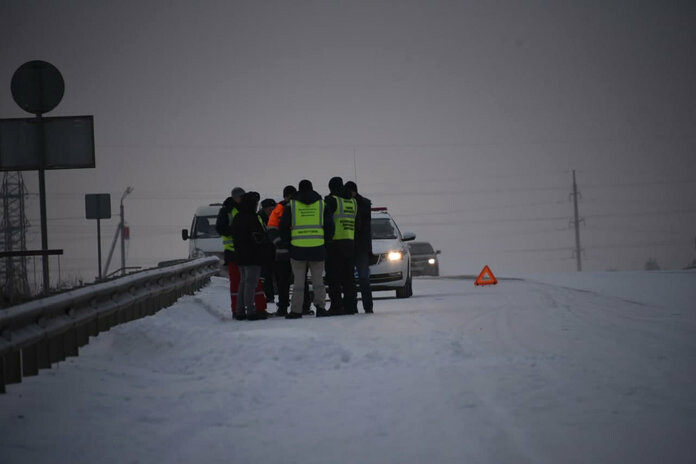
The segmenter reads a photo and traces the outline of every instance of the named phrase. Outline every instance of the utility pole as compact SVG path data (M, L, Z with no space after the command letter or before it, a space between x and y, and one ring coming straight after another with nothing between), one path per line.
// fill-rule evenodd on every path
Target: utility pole
M584 219L579 217L578 202L578 196L582 196L578 191L577 187L575 170L572 171L573 185L573 190L570 196L572 196L574 205L574 220L571 221L574 226L575 232L575 249L574 253L576 257L576 263L578 272L582 271L581 250L582 251L580 243L580 222L584 222Z
M121 275L125 275L126 271L125 254L125 234L124 205L123 203L126 196L130 194L133 190L132 186L128 186L121 198L120 203L120 230L121 252Z
M7 252L19 252L26 251L26 238L28 223L25 213L25 202L26 190L21 171L4 173L1 187L2 209L0 221L0 251ZM0 304L13 304L30 295L27 274L26 256L21 256L5 257L0 270L0 287L2 288Z

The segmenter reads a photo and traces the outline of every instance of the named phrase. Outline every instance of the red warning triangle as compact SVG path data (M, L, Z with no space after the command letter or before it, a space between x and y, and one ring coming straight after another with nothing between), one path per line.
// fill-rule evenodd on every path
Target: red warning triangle
M475 286L486 285L494 285L498 283L498 281L490 269L488 265L486 265L481 272L475 282Z

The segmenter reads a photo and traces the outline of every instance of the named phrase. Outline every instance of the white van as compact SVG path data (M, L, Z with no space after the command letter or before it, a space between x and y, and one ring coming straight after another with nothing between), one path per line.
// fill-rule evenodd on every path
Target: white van
M192 259L209 256L217 256L224 263L224 254L222 240L215 228L218 213L223 204L218 203L214 203L207 206L202 206L197 209L194 215L190 230L182 229L182 239L189 242L189 258Z

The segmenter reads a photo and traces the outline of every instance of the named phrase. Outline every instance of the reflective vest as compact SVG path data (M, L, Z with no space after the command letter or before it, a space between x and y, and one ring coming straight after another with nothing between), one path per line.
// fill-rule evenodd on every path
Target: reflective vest
M343 239L354 240L355 232L355 221L357 210L357 204L356 200L352 198L347 200L334 195L333 195L337 203L337 207L334 213L335 231L333 238L335 240L341 240Z
M291 228L291 245L297 247L318 247L324 245L324 201L320 200L308 205L298 201L292 200L290 205L292 221Z
M233 237L228 235L223 235L221 236L223 243L223 250L234 252L235 250L234 244ZM228 213L228 224L231 225L234 217L238 214L238 210L236 206Z

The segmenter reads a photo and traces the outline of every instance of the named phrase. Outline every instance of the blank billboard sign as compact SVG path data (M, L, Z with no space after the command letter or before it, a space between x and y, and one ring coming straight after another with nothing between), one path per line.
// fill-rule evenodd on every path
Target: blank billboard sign
M71 117L24 118L12 119L0 119L0 171L20 171L25 170L95 168L93 116L76 116Z
M103 194L85 194L85 205L86 219L107 219L111 218L111 213L110 194L107 193Z

